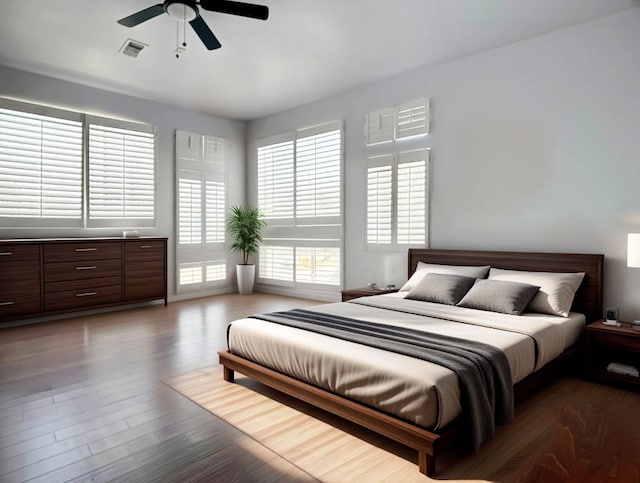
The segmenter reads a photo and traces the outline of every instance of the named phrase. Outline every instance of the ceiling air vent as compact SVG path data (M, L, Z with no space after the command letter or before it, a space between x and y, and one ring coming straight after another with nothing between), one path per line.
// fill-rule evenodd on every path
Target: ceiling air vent
M119 51L124 54L131 57L137 57L140 53L147 45L143 43L131 39L127 39Z

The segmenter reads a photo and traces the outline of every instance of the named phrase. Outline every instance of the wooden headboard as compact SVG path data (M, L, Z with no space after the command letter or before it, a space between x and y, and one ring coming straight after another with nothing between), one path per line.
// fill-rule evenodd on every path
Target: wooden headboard
M533 253L529 252L478 251L456 250L422 249L409 249L408 264L408 275L410 276L415 272L418 261L438 264L480 266L489 265L496 268L514 270L557 272L585 272L585 276L572 305L572 310L584 314L589 322L603 318L603 275L604 255L600 254Z

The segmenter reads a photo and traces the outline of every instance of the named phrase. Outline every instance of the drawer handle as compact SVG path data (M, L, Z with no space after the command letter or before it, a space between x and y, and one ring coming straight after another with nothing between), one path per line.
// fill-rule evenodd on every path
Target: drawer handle
M141 245L140 248L143 249L148 249L152 247L149 245Z
M99 293L95 292L83 292L85 293L80 293L76 294L76 297L81 297L97 295Z
M11 256L12 254L12 252L0 252L0 256Z
M91 248L76 248L75 251L78 252L82 252L97 251L97 248L93 247Z
M13 305L14 303L14 301L8 301L6 302L0 302L0 306L4 306Z
M81 266L74 268L77 270L90 270L95 269L98 267L94 266Z

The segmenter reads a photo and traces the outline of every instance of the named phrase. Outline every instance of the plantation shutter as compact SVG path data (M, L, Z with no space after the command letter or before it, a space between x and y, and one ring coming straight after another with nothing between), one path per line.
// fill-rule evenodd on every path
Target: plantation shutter
M427 150L418 150L409 152L399 153L397 173L397 244L422 244L426 243L427 185Z
M265 279L275 281L293 282L294 278L293 261L293 256L294 250L292 246L273 246L262 244L259 249L259 268L258 275L260 279Z
M291 135L290 138L258 147L258 175L257 179L258 189L258 207L269 224L278 223L290 223L294 216L294 143Z
M103 226L135 226L146 227L155 225L155 138L152 126L105 120L90 120L89 125L89 168L88 205L89 209L88 226L96 227Z
M257 151L258 207L265 217L267 224L258 259L258 282L291 287L316 292L337 292L341 282L342 188L342 121L338 121L259 141Z
M3 226L54 226L77 227L82 226L83 129L81 115L2 99L0 106L0 189L0 220Z
M180 245L200 245L202 241L202 186L200 173L187 170L179 170L178 175L179 180L178 197L178 237Z
M177 251L178 291L192 291L205 289L208 285L225 282L227 278L225 241L226 233L226 162L227 144L226 139L213 136L208 136L180 131L176 131L176 154L178 207L176 223L179 231Z
M429 130L429 100L424 98L400 105L397 109L396 128L396 139L400 139L412 136L424 134L428 134Z
M227 144L225 139L207 135L203 137L203 155L206 174L205 179L205 222L206 244L212 244L216 243L221 244L225 243L226 230L225 226L226 208L226 149Z
M339 221L341 209L341 129L336 129L328 131L323 127L323 131L317 133L307 131L299 132L296 142L296 220L297 224L321 224Z
M392 154L369 159L367 174L367 244L389 244L393 243L392 234L393 187L393 169L394 163Z
M340 249L337 247L312 247L296 246L296 281L300 283L329 285L340 286Z
M366 117L365 130L366 144L369 145L392 141L394 137L395 109L391 108L378 110L369 112Z

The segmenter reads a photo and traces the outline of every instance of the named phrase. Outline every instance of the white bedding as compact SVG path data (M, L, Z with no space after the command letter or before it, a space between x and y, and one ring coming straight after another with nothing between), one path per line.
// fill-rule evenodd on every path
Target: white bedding
M229 331L229 349L235 354L317 386L369 405L433 430L441 429L460 414L460 390L456 374L447 369L425 361L282 325L253 318L234 320ZM560 354L577 340L586 323L583 314L571 313L567 318L541 314L509 315L404 299L405 293L361 298L345 303L324 304L308 309L364 320L413 328L491 344L503 350L508 358L514 384L521 380Z

